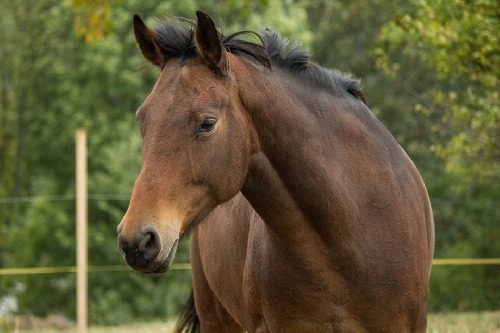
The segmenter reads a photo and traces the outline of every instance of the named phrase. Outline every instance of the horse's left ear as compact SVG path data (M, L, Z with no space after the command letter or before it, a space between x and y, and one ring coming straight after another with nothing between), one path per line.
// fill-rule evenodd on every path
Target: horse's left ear
M195 40L197 49L201 57L210 69L219 74L226 75L228 70L228 59L227 52L222 43L219 32L217 30L213 21L208 14L201 11L196 11L197 18L197 22L195 30Z

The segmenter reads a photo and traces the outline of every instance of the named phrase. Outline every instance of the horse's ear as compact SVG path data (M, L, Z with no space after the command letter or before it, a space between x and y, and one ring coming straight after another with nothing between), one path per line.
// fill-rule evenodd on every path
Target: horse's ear
M197 18L197 22L195 30L195 40L197 49L199 52L201 57L208 67L214 71L222 75L226 75L228 68L228 60L227 53L223 45L218 31L217 30L213 21L208 14L201 11L196 11Z
M155 65L161 67L165 61L165 57L162 52L158 44L157 44L155 32L147 27L140 17L137 13L133 18L133 25L135 37L139 47L144 57L149 61Z

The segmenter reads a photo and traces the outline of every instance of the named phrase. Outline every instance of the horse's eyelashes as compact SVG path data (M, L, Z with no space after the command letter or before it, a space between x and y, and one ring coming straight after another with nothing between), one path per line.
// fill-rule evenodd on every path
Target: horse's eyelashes
M196 132L198 134L207 133L212 132L215 128L216 122L217 124L217 119L211 117L207 117L197 123Z

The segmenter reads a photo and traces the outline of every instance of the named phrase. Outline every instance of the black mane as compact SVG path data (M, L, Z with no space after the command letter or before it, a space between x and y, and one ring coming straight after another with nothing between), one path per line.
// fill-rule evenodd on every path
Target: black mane
M302 79L324 86L347 92L360 100L365 101L360 82L348 75L324 68L311 60L309 54L299 43L289 44L289 41L281 37L277 31L270 29L262 29L263 36L251 31L240 31L227 36L221 35L222 44L228 52L240 56L244 55L253 58L264 66L270 69L275 66L295 74ZM182 63L196 56L196 49L194 39L194 33L195 21L180 18L161 21L155 29L157 42L166 58L180 58ZM243 37L255 37L259 43L249 42Z

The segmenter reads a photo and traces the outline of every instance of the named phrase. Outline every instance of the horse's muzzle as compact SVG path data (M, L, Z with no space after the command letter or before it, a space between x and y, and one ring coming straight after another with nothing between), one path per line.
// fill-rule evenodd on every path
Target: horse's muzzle
M167 242L163 244L157 231L151 227L142 228L142 231L129 239L128 239L118 231L118 242L119 250L129 266L137 270L149 273L159 273L167 271L174 259L178 243L178 238L172 242Z

